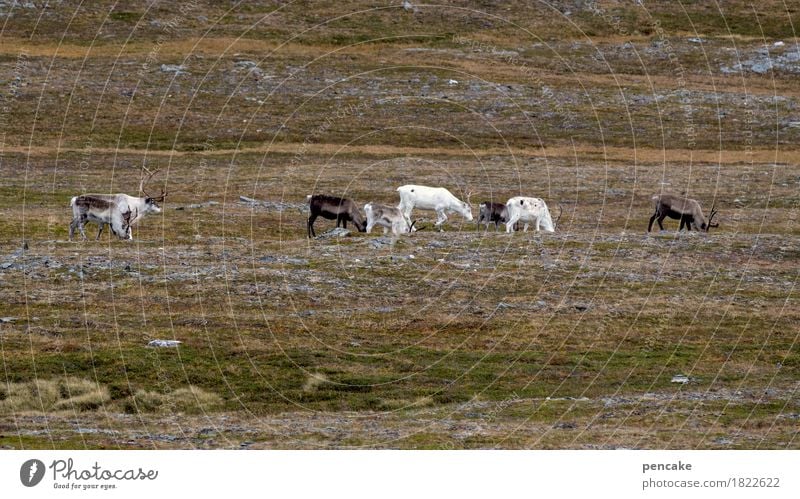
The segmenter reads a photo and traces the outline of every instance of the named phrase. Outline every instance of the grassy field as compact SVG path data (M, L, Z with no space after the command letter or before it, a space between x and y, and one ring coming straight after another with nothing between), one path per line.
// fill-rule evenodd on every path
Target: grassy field
M722 11L699 2L463 2L405 10L399 2L199 2L163 3L63 2L46 8L0 6L0 449L152 448L688 448L799 449L800 313L796 289L800 256L800 83L800 54L792 27L800 25L800 11L778 1L724 2ZM487 232L453 214L442 232L432 231L433 213L414 212L426 230L396 240L374 233L307 240L305 195L323 193L395 204L398 186L408 183L445 186L462 199L502 201L519 194L543 197L559 222L555 234ZM68 241L69 198L82 192L136 192L145 167L158 171L149 189L169 191L163 210L135 227L133 240ZM646 233L653 192L681 192L719 209L719 228L707 233L678 233L676 220L663 232ZM147 347L155 339L179 340L178 348ZM319 219L318 235L334 225Z

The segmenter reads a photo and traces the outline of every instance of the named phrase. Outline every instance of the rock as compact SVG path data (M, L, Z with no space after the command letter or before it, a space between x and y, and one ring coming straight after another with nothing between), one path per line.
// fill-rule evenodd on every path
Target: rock
M560 422L562 423L558 423L553 426L556 429L576 429L577 427L576 423L570 422Z
M752 62L754 63L750 66L750 70L758 74L764 74L771 70L773 66L771 60L763 60L765 61Z
M346 229L339 227L333 229L321 234L316 237L316 239L323 239L334 238L347 237L351 235L351 231L348 229Z
M688 38L688 40L690 43L701 44L703 43L703 39L696 37L691 37L693 38Z
M15 317L0 317L0 323L12 323L16 321L18 319Z
M687 376L682 374L677 374L672 377L671 382L674 383L687 384L690 380L691 379Z
M173 347L177 347L183 342L176 340L157 340L159 339L150 341L147 345L149 347L164 347L169 348Z
M588 304L582 303L577 303L573 305L574 309L580 312L584 312L592 307Z
M247 60L242 60L244 61L239 61L235 63L235 66L241 68L248 68L246 69L252 68L257 66L257 63L253 61Z
M161 72L167 73L172 72L176 74L176 75L187 74L186 69L184 65L176 65L162 64L160 67Z
M206 207L211 206L219 205L220 203L216 201L209 201L201 203L193 204L192 204L184 206L180 206L175 208L177 210L194 209Z
M0 265L0 269L4 269L3 270L11 268L14 264L11 262L5 262L1 264Z
M393 242L391 238L385 237L379 237L374 239L370 239L369 244L372 248L378 249L382 248L386 246L392 246Z

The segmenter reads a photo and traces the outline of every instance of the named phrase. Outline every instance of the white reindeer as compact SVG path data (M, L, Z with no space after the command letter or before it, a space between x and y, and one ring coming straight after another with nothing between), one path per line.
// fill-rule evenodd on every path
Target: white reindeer
M163 201L166 196L166 191L162 191L160 196L156 197L149 196L143 189L146 180L144 178L140 184L140 192L144 193L146 197L136 197L121 193L117 194L85 194L71 198L70 204L73 212L73 218L69 227L69 240L73 239L75 228L78 228L83 239L87 239L84 229L85 224L90 221L100 226L95 240L99 239L105 225L110 225L112 233L121 239L132 240L132 233L131 226L140 218L150 213L159 213L161 210L157 203ZM152 172L147 178L148 181L156 172Z
M383 227L384 235L389 230L395 235L414 232L418 230L415 227L415 221L409 224L406 218L399 208L373 203L368 203L363 207L367 217L366 228L366 232L369 234L376 225Z
M437 221L435 226L441 230L441 226L447 219L446 212L458 213L468 221L472 221L473 217L469 201L465 202L461 201L445 188L414 185L405 185L397 188L401 199L399 207L410 226L410 216L413 208L436 211Z
M549 232L554 232L555 228L548 208L545 202L541 198L525 197L518 196L510 198L506 204L507 215L506 226L506 233L514 232L514 225L518 222L522 222L524 225L523 231L527 231L530 223L534 223L536 231L540 231L540 227Z

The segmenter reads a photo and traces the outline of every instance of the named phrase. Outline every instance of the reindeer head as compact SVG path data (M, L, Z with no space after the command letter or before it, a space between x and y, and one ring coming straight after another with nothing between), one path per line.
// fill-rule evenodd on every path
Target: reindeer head
M462 208L462 216L468 221L472 221L474 218L472 214L471 207L470 199L473 192L469 192L467 195L467 202L461 202Z
M144 185L159 171L158 170L149 173L149 175L141 180L139 189L140 193L144 194L145 200L145 213L142 215L149 213L159 213L161 210L157 203L163 202L167 194L166 190L162 189L160 196L150 196L144 189ZM148 172L147 168L143 168Z

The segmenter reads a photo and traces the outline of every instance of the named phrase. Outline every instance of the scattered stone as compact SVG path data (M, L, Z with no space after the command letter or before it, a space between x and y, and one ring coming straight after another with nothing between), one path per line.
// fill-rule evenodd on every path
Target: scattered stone
M0 265L0 269L4 269L3 270L11 268L14 264L11 262L5 262L1 264Z
M369 239L369 245L373 248L378 249L382 248L386 246L391 246L395 243L391 238L387 237L377 237L379 238Z
M185 66L181 65L176 65L162 64L160 67L161 72L169 73L170 72L174 73L177 75L187 74Z
M690 380L691 379L687 376L682 374L677 374L672 377L671 382L674 383L687 384Z
M553 427L556 429L576 429L577 427L576 423L570 422L562 422L555 424Z
M318 239L323 239L336 238L347 237L351 235L351 231L348 229L346 229L339 227L333 229L321 234L315 237Z
M584 312L592 307L588 304L582 303L577 303L573 305L573 308L580 312Z
M0 317L0 323L12 323L16 321L18 319L15 317Z
M259 200L240 195L239 198L240 202L248 204L252 206L257 206L275 210L275 211L282 212L288 209L295 209L301 212L308 212L308 204L304 203L278 202Z
M721 445L731 445L734 443L733 440L727 438L721 437L719 437L715 439L712 441L716 444Z
M192 204L184 206L180 206L175 208L177 210L195 209L200 208L219 205L220 203L216 201L208 201L202 203Z
M149 347L164 347L169 348L173 347L177 347L183 342L176 340L152 340L146 345Z

